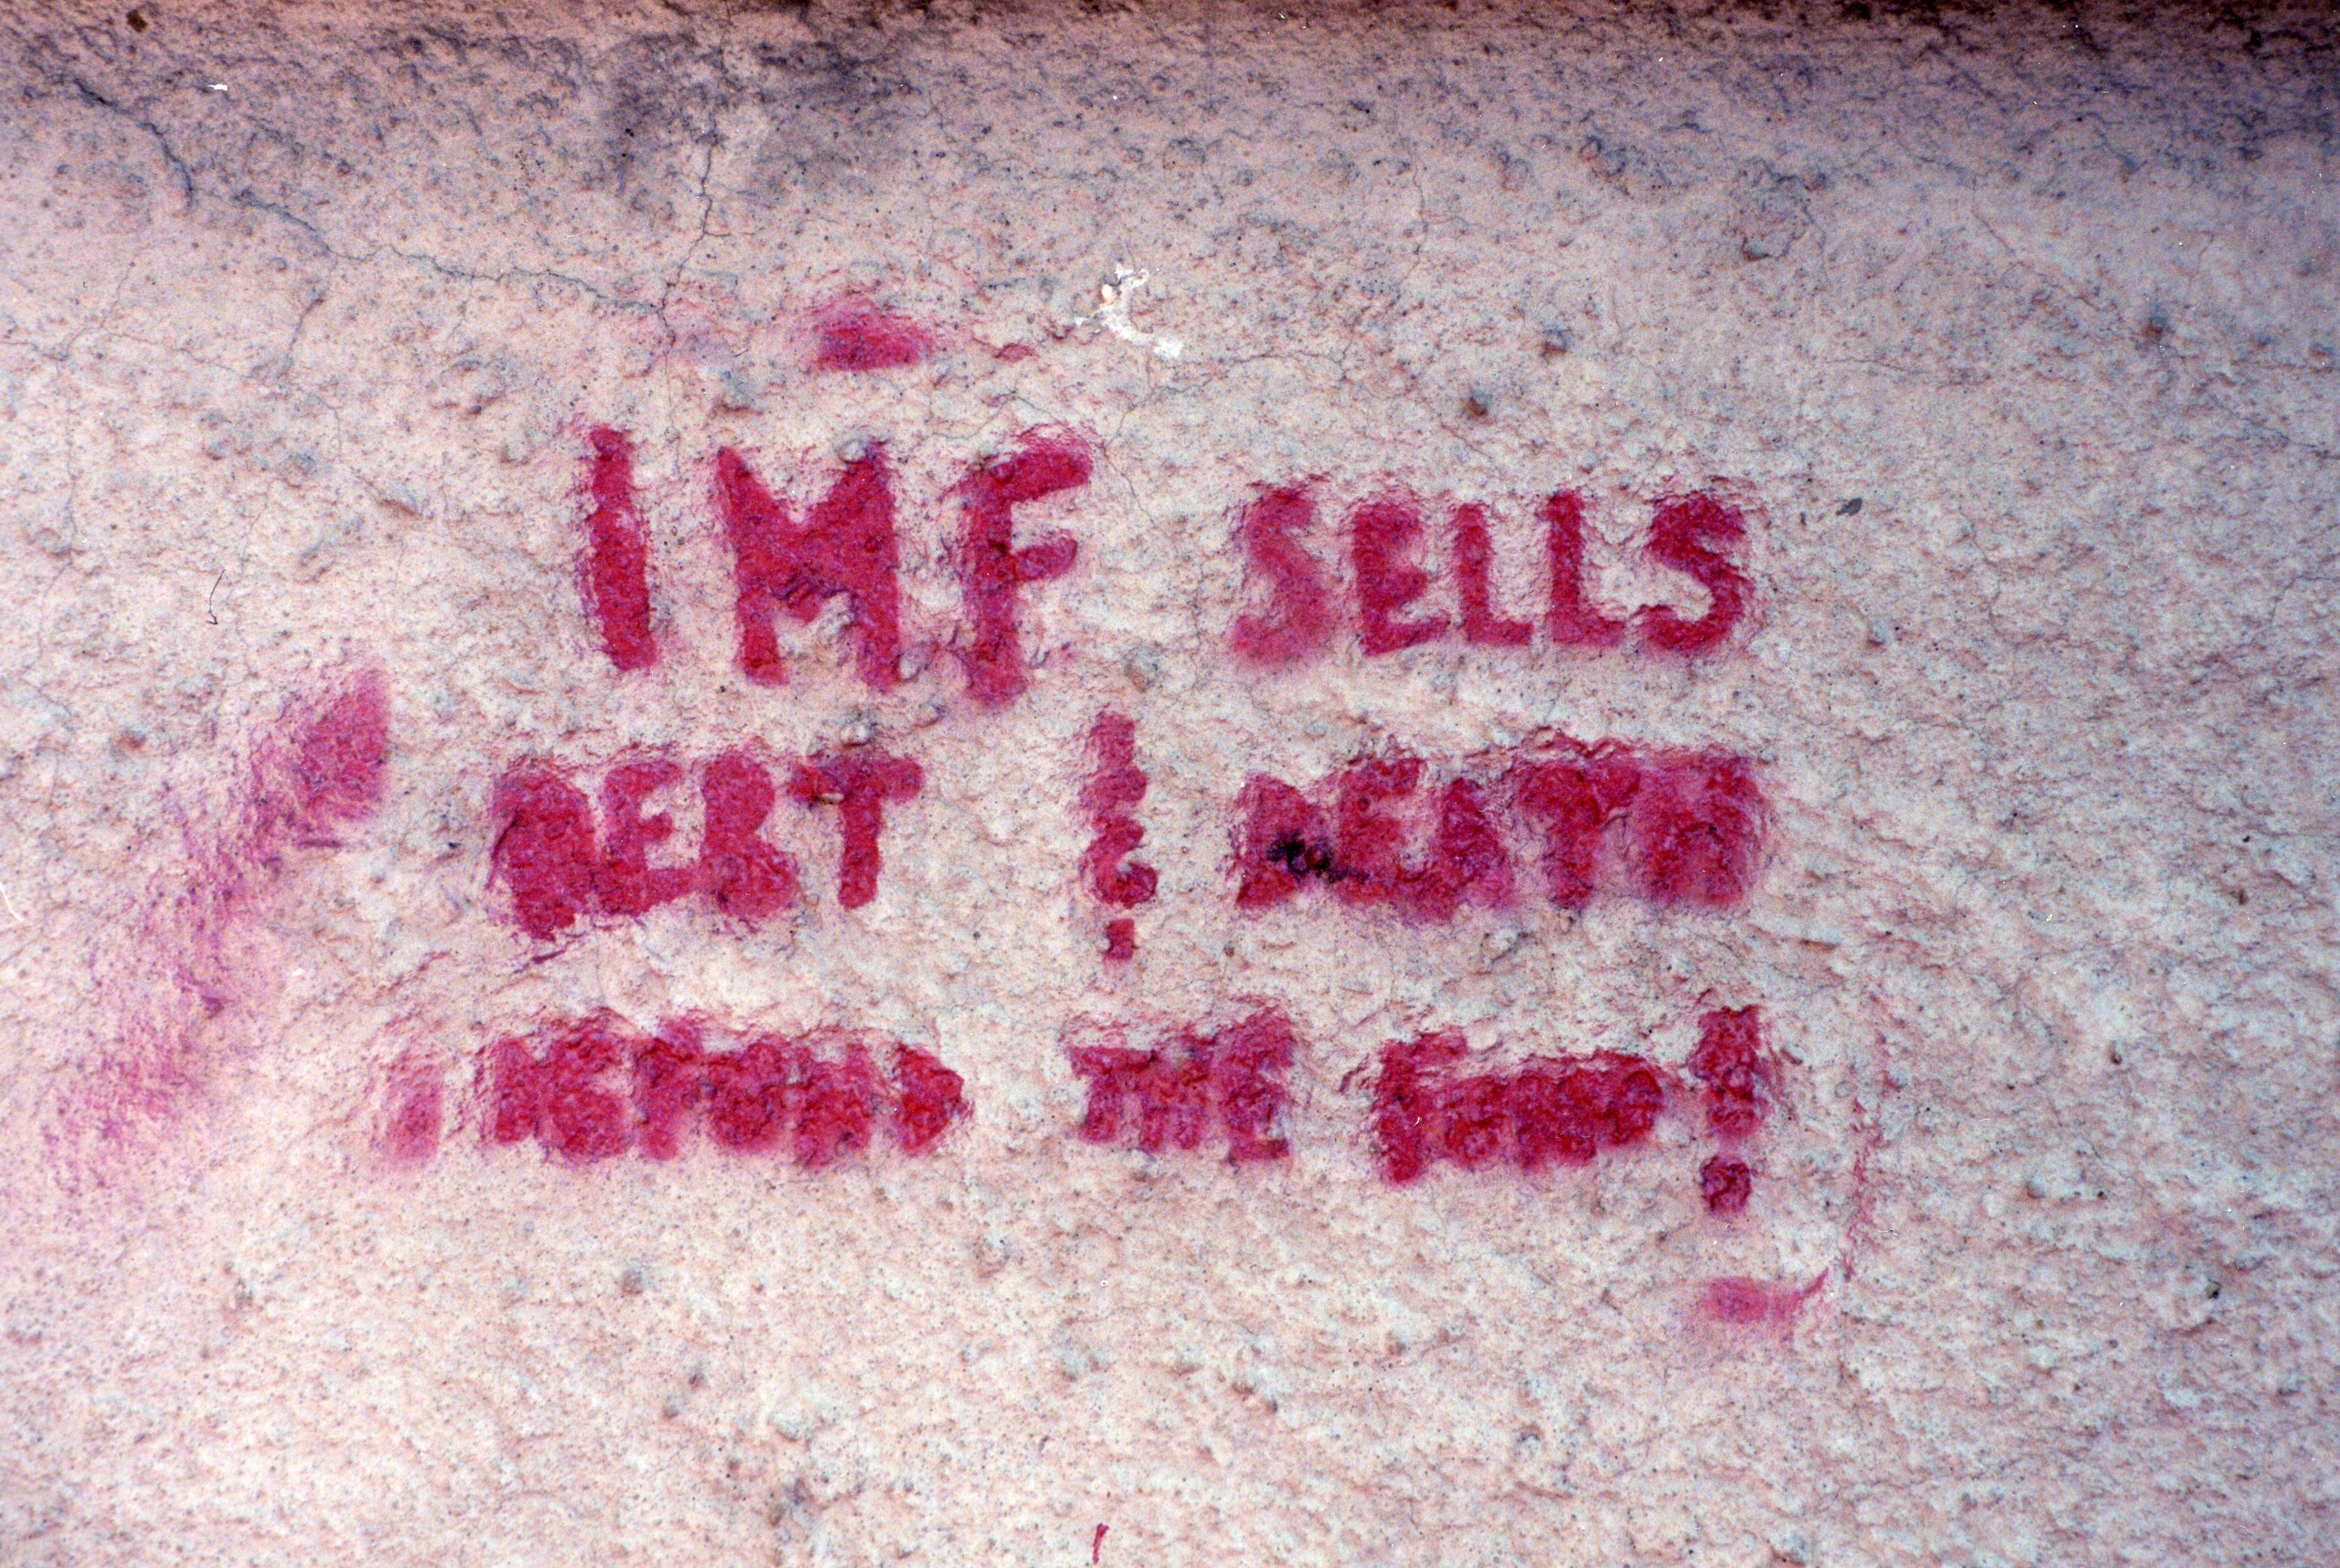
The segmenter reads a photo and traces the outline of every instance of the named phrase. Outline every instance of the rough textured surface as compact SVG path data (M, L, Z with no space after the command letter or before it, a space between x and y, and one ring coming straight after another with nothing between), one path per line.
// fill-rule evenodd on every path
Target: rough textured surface
M71 5L0 19L0 1562L21 1563L2283 1563L2328 1555L2335 1494L2334 804L2335 32L2319 7L1229 8ZM1745 767L1770 811L1750 886L1715 902L1546 897L1532 823L1613 817L1591 783L1537 818L1493 783L1565 734ZM1454 1085L1523 1083L1539 1059L1646 1057L1666 1113L1584 1163L1453 1156L1385 1182L1372 1127L1383 1051L1459 1037ZM1417 789L1374 800L1402 871L1451 797L1509 860L1423 918L1326 887L1239 910L1235 800L1254 772L1302 787L1399 755L1424 759ZM1153 898L1103 937L1092 734L1125 717ZM494 1125L485 1054L500 1040L568 1039L530 1114L626 1154L569 1159ZM1761 1014L1760 1127L1703 1116L1757 1078L1691 1070L1704 1017ZM763 486L769 573L743 620L718 453ZM1094 1138L1081 1061L1135 1087ZM872 670L878 610L898 582L898 658ZM1365 651L1363 555L1392 652ZM1741 621L1701 650L1701 618L1743 591Z

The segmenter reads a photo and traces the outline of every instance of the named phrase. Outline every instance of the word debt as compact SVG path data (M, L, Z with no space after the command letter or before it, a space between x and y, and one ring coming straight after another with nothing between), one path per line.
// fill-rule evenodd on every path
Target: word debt
M675 834L669 812L644 812L649 796L686 780L684 766L663 756L627 761L609 770L600 786L601 824L597 835L592 802L566 775L547 764L524 764L508 772L495 787L493 810L499 826L491 852L493 875L511 891L514 918L534 938L550 938L589 913L638 917L660 904L690 896L706 897L724 914L751 926L798 902L799 863L760 835L780 795L770 769L741 749L715 757L697 772L704 822L697 858L685 863L651 865L650 855ZM788 792L803 808L833 807L841 844L836 898L844 908L860 908L874 899L882 863L879 843L887 805L916 798L923 785L920 765L868 746L802 760L788 769Z
M496 1039L479 1066L491 1145L533 1143L565 1163L592 1163L632 1153L655 1162L674 1159L699 1137L726 1154L780 1156L814 1171L872 1149L881 1135L903 1156L929 1153L971 1109L964 1079L933 1054L884 1037L842 1030L753 1037L717 1050L705 1022L685 1019L641 1033L606 1011ZM1433 1031L1382 1045L1367 1084L1366 1133L1377 1173L1391 1185L1412 1185L1441 1163L1471 1171L1510 1166L1523 1172L1586 1165L1601 1153L1646 1142L1661 1117L1688 1104L1702 1108L1704 1133L1721 1147L1699 1168L1697 1186L1710 1212L1738 1214L1750 1196L1754 1170L1738 1153L1774 1108L1776 1069L1755 1007L1706 1012L1695 1049L1678 1068L1642 1054L1533 1055L1504 1065L1468 1048L1461 1031ZM1272 1006L1218 1028L1175 1027L1149 1045L1132 1045L1123 1025L1080 1021L1064 1030L1066 1063L1086 1092L1075 1136L1085 1142L1168 1157L1202 1152L1236 1166L1288 1159L1289 1078L1304 1050L1299 1036Z
M1740 511L1711 492L1657 498L1641 549L1645 560L1692 585L1706 602L1695 615L1661 603L1627 611L1596 603L1587 584L1585 506L1577 491L1558 490L1536 503L1542 531L1542 602L1532 613L1509 614L1499 602L1489 510L1474 501L1437 509L1401 491L1383 490L1347 509L1334 566L1319 545L1320 507L1314 483L1263 487L1238 511L1235 528L1251 602L1227 630L1229 650L1252 666L1288 666L1327 652L1346 619L1353 620L1356 645L1370 658L1449 638L1487 648L1603 649L1629 644L1663 655L1698 657L1722 648L1752 609L1753 587L1740 558L1748 530ZM731 561L738 667L750 682L775 687L788 680L777 625L781 617L808 625L841 600L841 631L860 680L880 692L899 685L906 647L896 481L883 442L864 442L801 511L733 448L714 452L710 489ZM1022 590L1074 571L1081 546L1070 531L1048 531L1018 543L1017 509L1088 488L1096 464L1089 443L1070 432L1026 431L1004 452L974 460L941 499L959 518L942 552L959 582L963 620L947 644L964 670L968 696L987 708L1007 704L1029 685L1021 636ZM602 426L589 431L582 583L586 608L608 660L620 671L646 670L659 663L650 551L628 433ZM1427 565L1433 537L1443 543L1445 586L1437 594Z

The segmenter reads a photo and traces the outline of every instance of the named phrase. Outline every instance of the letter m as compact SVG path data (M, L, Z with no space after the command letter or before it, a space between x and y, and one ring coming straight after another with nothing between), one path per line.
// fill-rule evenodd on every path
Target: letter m
M787 502L774 498L738 453L727 447L717 453L717 490L734 557L740 667L750 681L780 685L787 678L774 628L775 616L783 610L800 623L810 623L831 596L847 596L857 670L867 684L883 691L897 685L900 648L898 566L891 478L881 446L873 442L863 455L853 460L798 526Z

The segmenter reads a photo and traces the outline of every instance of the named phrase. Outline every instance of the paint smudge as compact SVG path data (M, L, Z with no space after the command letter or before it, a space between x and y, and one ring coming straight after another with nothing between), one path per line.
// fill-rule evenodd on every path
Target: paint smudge
M381 673L368 669L319 693L292 700L252 749L245 780L221 827L206 828L167 797L160 810L179 815L186 861L170 890L127 923L134 935L120 958L130 979L118 1035L84 1077L63 1089L48 1136L64 1178L102 1178L101 1163L143 1146L177 1126L210 1089L222 1065L248 1049L252 1022L278 991L277 960L271 948L272 904L298 851L337 848L379 809L384 796L390 750L387 704Z
M831 306L818 324L815 369L865 372L908 366L921 362L936 346L932 334L908 317L880 311L864 300L848 299Z

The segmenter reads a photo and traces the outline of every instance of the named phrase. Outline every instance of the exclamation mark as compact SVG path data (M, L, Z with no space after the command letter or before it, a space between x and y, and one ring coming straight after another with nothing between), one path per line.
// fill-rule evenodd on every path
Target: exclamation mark
M1125 858L1143 840L1145 833L1127 809L1143 800L1148 787L1147 775L1135 765L1134 721L1125 716L1106 711L1094 722L1086 742L1095 768L1079 798L1096 832L1082 861L1091 891L1107 908L1128 909L1154 899L1158 875L1152 866ZM1104 957L1110 962L1126 961L1135 956L1135 919L1123 915L1106 922Z
M1758 1131L1770 1112L1773 1068L1762 1040L1758 1007L1711 1010L1700 1019L1700 1038L1687 1065L1691 1073L1705 1085L1708 1128L1725 1146L1740 1144ZM1719 1153L1703 1163L1700 1172L1700 1193L1709 1213L1732 1216L1744 1211L1751 1196L1754 1171L1748 1162L1733 1154Z

